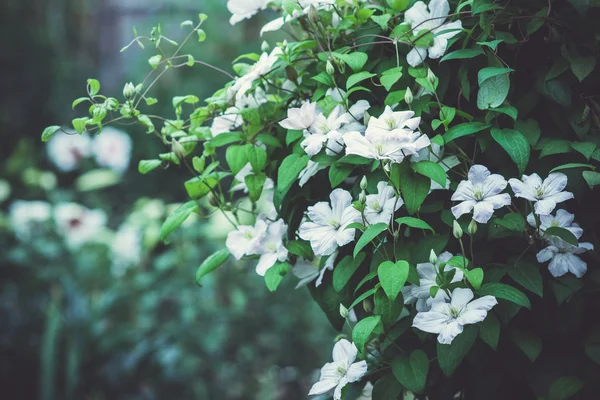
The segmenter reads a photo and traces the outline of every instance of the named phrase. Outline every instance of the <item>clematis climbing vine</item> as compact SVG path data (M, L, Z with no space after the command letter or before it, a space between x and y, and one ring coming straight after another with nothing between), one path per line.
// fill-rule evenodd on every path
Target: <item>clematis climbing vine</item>
M221 213L232 226L224 247L199 264L196 281L211 273L226 273L229 263L248 262L250 279L263 279L268 290L308 290L340 335L333 344L333 362L324 365L309 394L344 399L505 399L586 399L598 392L600 331L597 296L600 290L598 246L600 135L600 76L595 62L600 51L597 3L576 1L407 0L247 1L230 0L231 24L242 24L263 11L274 17L260 32L270 34L259 50L237 57L230 72L196 60L199 53L183 54L184 44L196 36L201 45L217 27L201 13L199 20L182 22L187 39L180 44L164 36L159 26L148 36L135 36L130 45L152 43L148 78L126 84L122 96L103 95L98 80L87 81L87 94L73 104L85 103L90 114L72 120L72 128L53 126L42 132L51 152L66 151L59 164L70 171L87 152L83 141L76 143L60 132L77 133L87 142L104 136L109 124L132 123L166 147L156 158L139 162L141 175L174 165L173 174L187 174L182 191L190 200L172 213L160 229L163 241L192 214L205 209ZM210 67L223 73L223 88L202 101L192 93L169 99L154 99L152 81L179 69ZM173 103L172 115L157 116L150 110L158 100ZM98 154L98 162L118 169L118 165Z

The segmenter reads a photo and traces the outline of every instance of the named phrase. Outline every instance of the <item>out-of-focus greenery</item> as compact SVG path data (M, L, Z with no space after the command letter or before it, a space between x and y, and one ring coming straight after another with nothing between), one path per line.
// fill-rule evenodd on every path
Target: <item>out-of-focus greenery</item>
M260 46L260 41L249 42L246 28L256 32L262 21L219 30L229 17L223 1L85 1L77 0L25 1L9 0L0 6L7 43L3 53L9 54L2 80L3 98L0 113L0 183L10 185L10 195L5 200L0 192L0 398L21 399L303 399L308 390L313 370L329 360L332 334L327 322L304 288L290 296L289 291L267 292L263 281L245 263L232 263L204 280L201 288L194 283L194 273L201 260L221 245L224 222L214 216L213 223L200 229L194 222L171 236L168 247L158 242L156 232L172 203L184 199L181 183L169 169L145 178L131 167L116 185L85 193L74 189L81 174L93 167L85 163L77 172L61 173L53 168L38 137L42 127L55 120L68 121L73 115L64 105L78 96L85 78L102 76L106 92L120 93L123 88L109 85L141 75L138 70L147 67L134 52L117 53L130 37L133 24L142 32L161 21L164 29L179 34L179 23L204 11L212 17L206 24L207 31L216 32L202 57L213 64L227 68L235 55ZM19 199L45 201L55 205L70 200L108 213L108 227L93 241L76 250L68 248L51 220L35 226L30 240L17 240L9 219L9 206ZM110 249L119 226L134 225L144 233L141 261L125 271L115 270ZM157 88L162 99L185 89L203 99L223 84L221 77L208 70L202 73L179 74L165 78ZM131 165L155 151L140 129L125 126L134 143ZM164 199L159 201L133 200L146 196Z

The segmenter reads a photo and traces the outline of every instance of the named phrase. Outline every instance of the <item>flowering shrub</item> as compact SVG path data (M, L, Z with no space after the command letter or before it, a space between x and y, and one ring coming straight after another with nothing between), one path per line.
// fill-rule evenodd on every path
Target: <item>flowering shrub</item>
M89 115L72 120L76 133L100 131L107 123L136 122L168 148L155 159L139 162L141 174L175 163L191 176L184 186L191 200L173 212L160 229L163 240L200 208L203 197L232 224L225 247L206 259L197 270L197 282L231 258L256 259L256 271L274 292L283 280L298 276L334 326L347 336L334 346L332 363L325 365L310 394L333 392L334 399L394 399L410 392L418 398L542 398L547 399L592 398L599 388L600 332L596 295L600 287L596 242L597 202L600 114L596 57L598 53L597 2L567 1L470 1L230 0L231 23L238 23L269 7L281 15L266 25L261 32L286 31L288 39L271 46L265 42L261 53L244 54L234 61L235 76L221 70L229 82L203 104L193 93L172 98L173 116L154 116L149 110L158 100L149 96L154 82L171 69L207 66L155 28L149 37L136 35L132 43L152 44L158 51L148 60L152 70L143 83L125 85L123 101L101 95L99 81L88 80L87 95L73 104L89 103ZM181 26L202 42L207 38L201 27L207 16L201 14L199 22L185 21ZM41 138L48 140L60 127L46 128ZM241 222L249 215L254 218L251 224Z

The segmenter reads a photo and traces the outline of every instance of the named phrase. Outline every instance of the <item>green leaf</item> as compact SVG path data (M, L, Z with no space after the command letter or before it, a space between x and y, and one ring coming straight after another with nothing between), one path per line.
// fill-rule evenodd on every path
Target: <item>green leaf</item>
M497 350L500 334L500 329L501 327L500 322L494 313L488 312L486 318L481 322L476 325L479 327L479 335L481 339L493 349Z
M460 334L448 345L437 343L437 348L438 362L443 372L447 376L451 376L458 367L475 342L477 337L477 327L473 326L465 326L464 331Z
M173 231L181 226L190 215L198 210L198 204L194 201L188 201L175 210L170 214L162 225L160 231L160 240L164 241Z
M265 182L266 182L266 176L263 172L256 174L253 173L245 176L244 181L248 189L250 201L258 201L262 194Z
M247 146L236 145L232 145L227 147L226 154L226 160L232 173L235 174L239 173L248 162L248 153L246 150Z
M574 234L570 231L564 228L559 227L551 226L544 231L544 235L555 236L574 246L578 246L578 240Z
M429 193L431 183L430 179L419 174L416 174L409 168L405 166L400 169L400 189L402 193L408 213L412 215L417 212Z
M248 160L251 164L253 172L257 173L263 171L267 163L267 155L266 151L262 148L253 146L248 146L246 150L247 152L247 156Z
M216 269L225 263L230 257L230 253L227 248L225 248L217 251L204 260L200 266L197 270L195 279L197 284L199 285L202 278Z
M501 75L507 76L507 74L515 70L511 68L497 67L487 67L482 69L478 73L478 84L481 86L484 81L490 78L495 77Z
M383 400L398 399L403 390L403 388L397 380L393 374L389 374L377 380L373 387L372 396L372 400Z
M185 187L188 194L192 199L197 200L204 197L210 193L218 183L220 180L229 175L228 173L218 172L217 173L207 174L206 176L196 177L189 180L184 183Z
M467 49L462 49L454 51L445 55L440 61L441 62L457 59L472 59L480 55L485 54L482 48L478 46Z
M377 75L366 71L362 71L355 74L351 75L348 79L346 83L346 89L348 90L353 86L362 81L370 78L375 76Z
M379 324L381 319L381 316L369 316L359 321L354 327L352 331L352 338L354 343L361 354L365 352L365 347L371 335Z
M404 357L398 358L392 361L392 371L397 380L408 390L419 393L424 390L429 370L429 359L426 353L422 350L414 350L409 357Z
M471 135L476 133L490 128L490 125L479 122L472 122L468 123L464 123L451 127L446 133L443 137L445 143L448 143L458 138L465 136Z
M342 165L335 163L330 166L329 171L329 176L331 187L334 188L341 184L345 180L349 177L353 170L353 168L346 165Z
M395 264L390 261L386 261L379 265L377 272L380 282L383 289L386 294L392 301L396 299L398 295L401 291L407 280L409 272L409 264L405 261L399 261Z
M277 262L270 268L265 272L265 283L269 291L274 292L276 291L283 278L288 272L291 268L290 264Z
M285 11L289 14L292 15L295 9L296 10L298 8L298 4L297 0L282 0L282 6Z
M524 262L518 262L516 266L508 269L509 276L522 286L541 297L543 297L543 284L542 277L537 264L535 264Z
M355 52L348 54L340 54L334 53L335 57L336 56L349 65L351 69L355 72L360 72L366 63L368 59L368 54L361 52Z
M148 62L153 69L157 69L157 68L160 63L162 59L162 55L155 55L148 59Z
M483 42L477 42L477 44L482 46L486 46L493 50L494 51L496 51L497 47L500 43L504 42L504 40L501 40L497 39L495 40Z
M482 285L480 289L476 292L481 296L490 295L498 298L510 301L515 304L531 309L531 304L529 300L525 294L519 290L511 286L502 283L490 282Z
M98 80L89 78L91 79L87 79L88 89L89 94L90 96L94 96L97 95L100 89L100 84Z
M510 117L515 121L517 120L518 115L518 111L515 107L508 105L503 105L505 106L500 106L489 110L491 111L504 114Z
M600 173L596 172L588 171L584 171L582 174L589 187L593 190L595 186L600 185Z
M526 29L527 35L531 35L537 31L545 24L547 18L548 12L548 7L544 7L539 10L527 24Z
M526 138L518 131L511 129L502 129L492 128L491 133L494 140L502 146L517 166L520 174L523 174L529 161L530 153L530 146Z
M569 377L562 377L553 382L549 389L548 394L548 400L566 400L570 398L579 392L583 387L583 382L579 379L575 377L567 376Z
M151 133L155 131L155 127L151 119L146 115L138 115L137 118L140 123L145 127L146 127L146 133L150 134Z
M537 359L542 350L542 340L535 333L526 331L512 330L511 337L513 341L532 363Z
M45 128L42 134L41 139L44 142L48 142L53 135L60 129L60 126L50 126Z
M446 183L447 177L446 173L442 167L438 164L434 162L425 160L420 162L411 164L413 170L418 173L429 178L437 183L444 188L446 187Z
M409 0L386 0L386 2L390 8L391 8L396 12L404 11L408 6L410 2Z
M301 257L307 260L312 260L314 256L313 250L308 242L301 240L292 240L287 243L286 247L291 254Z
M291 154L284 159L279 167L277 185L274 197L274 201L277 207L281 202L291 187L298 177L299 173L305 168L310 158L306 155Z
M402 67L395 67L390 69L383 72L381 76L380 80L382 84L389 93L394 84L400 80L402 76Z
M569 57L569 60L573 74L577 77L577 79L581 82L588 76L593 72L596 65L596 58L591 56L589 57L584 57L579 56L575 57Z
M86 128L85 129L88 118L86 117L80 117L82 118L76 118L72 120L72 125L76 132L80 134L84 132Z
M537 121L533 119L529 119L527 120L520 120L516 121L515 126L515 130L519 131L527 140L531 146L535 146L539 139L541 134L541 130L539 126Z
M381 316L381 320L384 327L391 327L398 319L403 309L403 299L392 300L387 296L383 290L377 290L374 297L374 314Z
M429 224L422 220L417 218L411 217L402 217L395 220L398 224L400 228L403 224L413 228L423 229L427 229L433 231L431 232L435 234L434 230Z
M377 288L372 288L363 293L358 297L357 297L348 309L350 310L352 309L361 302L371 296L374 295L377 290Z
M104 168L98 169L91 170L79 176L75 182L75 187L78 192L87 192L102 189L116 185L121 182L122 176L111 169Z
M559 139L543 139L538 144L536 148L541 149L540 158L542 158L551 155L567 153L571 152L571 142L567 140Z
M595 169L594 165L589 164L575 163L567 163L569 164L564 164L556 167L549 171L551 173L562 170L569 169L580 168Z
M390 19L391 19L391 15L389 14L382 14L384 15L376 16L371 16L371 19L380 26L383 30L387 30L388 26L387 25Z
M498 218L493 219L495 223L515 232L524 232L526 228L525 220L521 214L517 213L510 213L505 215L502 219Z
M510 87L510 80L507 73L501 75L497 75L483 81L480 86L477 99L477 107L481 110L498 107L502 104L508 95Z
M138 171L143 175L144 175L159 167L162 163L162 162L163 161L154 159L152 160L140 160L139 164L138 165Z
M353 252L353 257L356 258L359 252L367 245L372 241L380 234L388 229L388 223L378 223L369 226L361 236L357 242Z
M90 100L88 97L81 97L73 101L72 105L72 109L76 108L75 107L83 102L87 101L91 101Z
M484 271L480 268L476 268L472 270L468 270L465 275L470 284L472 285L475 290L479 290L483 281L484 275Z
M360 266L364 260L366 256L364 253L360 253L356 258L349 256L344 257L335 267L333 271L333 286L336 292L340 292L347 284L350 280L353 275Z
M580 153L589 161L592 155L596 149L597 147L595 143L587 142L574 142L570 145L574 150Z

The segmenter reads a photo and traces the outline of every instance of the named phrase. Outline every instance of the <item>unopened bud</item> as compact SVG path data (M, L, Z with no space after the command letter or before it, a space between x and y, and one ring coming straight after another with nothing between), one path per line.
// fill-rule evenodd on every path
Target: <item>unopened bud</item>
M367 313L371 313L373 310L373 304L371 300L370 299L366 299L362 301L363 308Z
M326 71L329 75L333 76L335 73L335 69L332 63L328 60L326 66Z
M359 195L359 203L361 204L365 204L366 202L366 193L363 189Z
M363 176L363 177L360 182L360 189L364 191L365 190L367 189L368 181L366 176Z
M132 82L128 82L130 83L126 83L123 89L123 96L127 99L128 99L134 96L136 92L135 86L134 86Z
M269 42L263 41L261 45L261 48L262 52L269 52L270 48L270 45L267 43Z
M455 220L453 223L453 236L457 239L461 239L463 235L463 231L459 223Z
M171 142L171 150L175 155L178 159L183 160L186 156L187 155L185 149L178 141L173 139Z
M430 70L432 69L428 69L427 76L427 80L433 85L434 85L436 78L435 74Z
M468 233L471 235L473 235L477 233L478 227L477 222L473 219L472 219L467 228Z
M412 91L410 88L411 87L407 87L404 98L405 102L409 105L413 103L414 97Z
M349 311L348 310L344 305L340 303L339 312L341 317L345 319L347 319L349 315Z
M208 201L210 205L214 207L218 207L219 205L219 200L211 191L208 196Z
M316 24L317 23L319 19L319 15L318 11L314 5L312 3L310 7L309 6L308 17L311 22Z
M434 265L437 265L438 261L438 258L434 250L432 249L431 249L429 258L429 262Z

